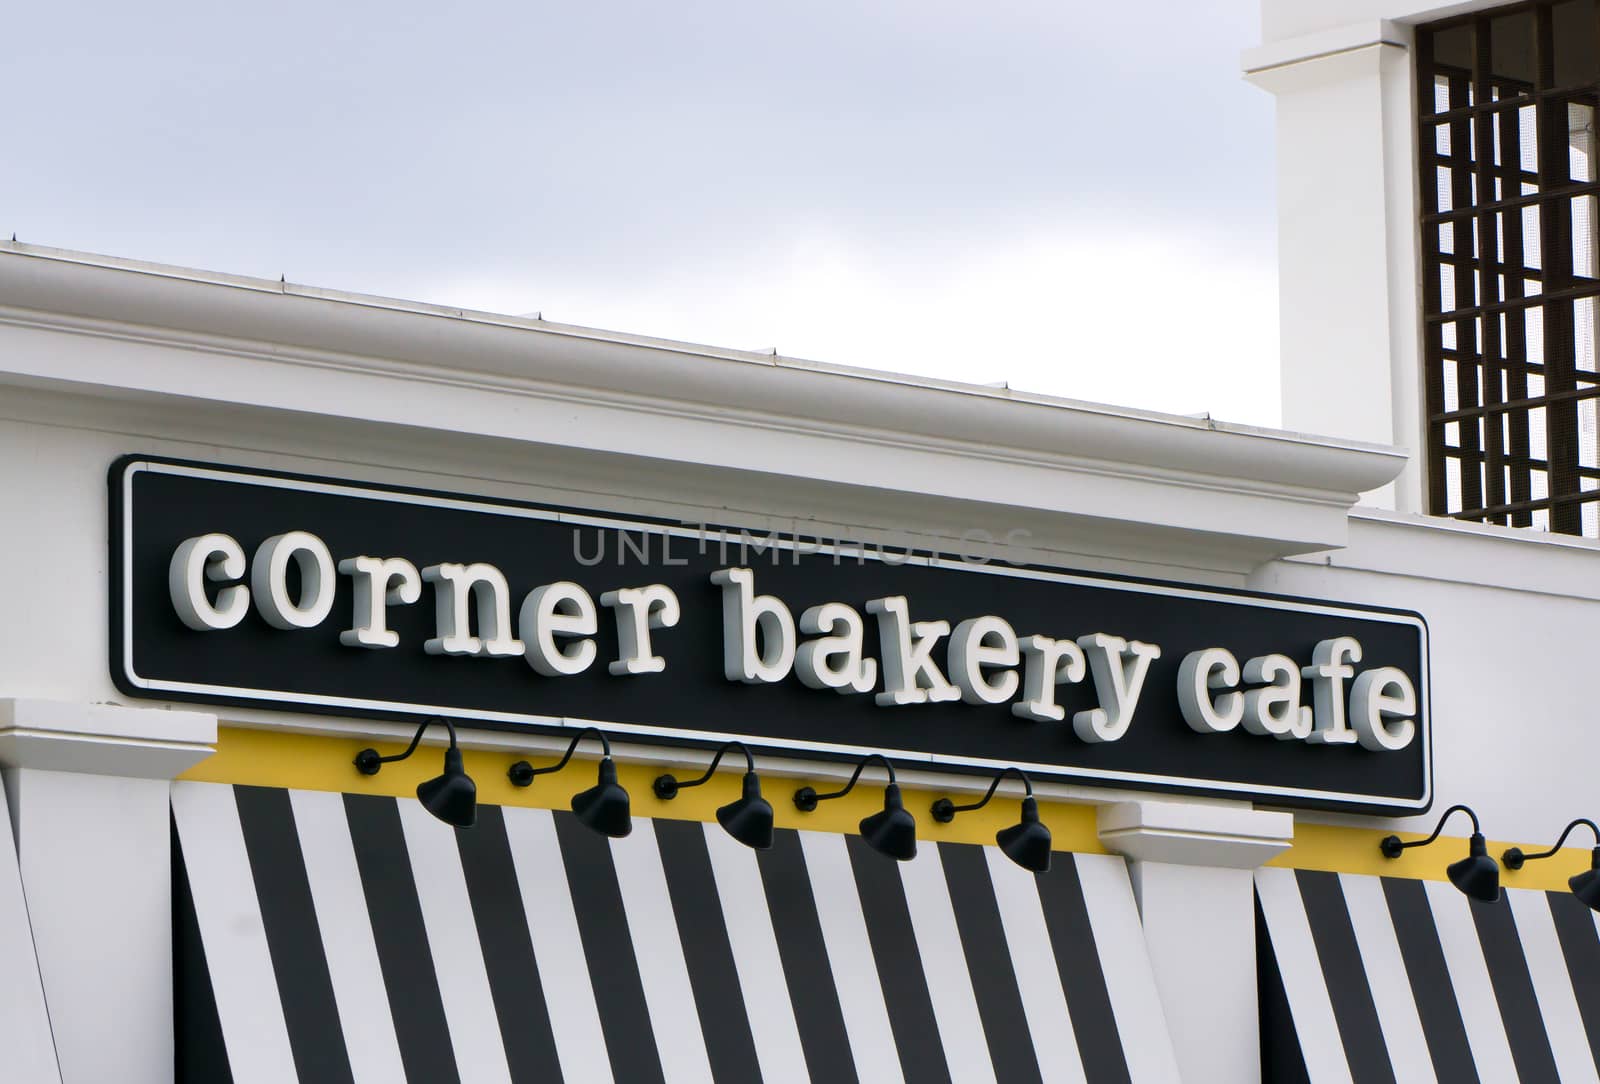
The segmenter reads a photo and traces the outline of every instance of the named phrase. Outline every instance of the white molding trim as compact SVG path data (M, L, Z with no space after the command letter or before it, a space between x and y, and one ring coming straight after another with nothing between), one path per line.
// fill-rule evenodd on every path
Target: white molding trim
M0 699L0 766L150 779L171 779L214 753L217 740L217 715L187 710L144 709L102 704L80 704L34 699Z
M1504 526L1359 507L1350 516L1350 539L1344 548L1327 554L1292 558L1292 564L1319 564L1338 569L1503 590L1600 601L1600 540ZM1268 583L1259 589L1282 590Z
M1266 43L1243 51L1240 60L1242 73L1248 78L1273 69L1379 45L1389 45L1409 50L1413 40L1410 30L1383 18L1352 23L1291 38Z
M1097 810L1099 840L1110 850L1131 859L1163 863L1253 870L1290 846L1293 840L1294 819L1291 813L1256 810L1247 806L1191 802L1137 800L1104 805Z

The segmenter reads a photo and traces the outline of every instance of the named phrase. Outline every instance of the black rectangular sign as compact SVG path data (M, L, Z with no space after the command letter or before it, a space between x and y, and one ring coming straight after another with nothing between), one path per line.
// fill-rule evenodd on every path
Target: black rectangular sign
M112 673L129 696L341 714L413 718L437 714L489 728L546 731L587 723L641 739L700 745L738 737L755 747L829 759L880 751L906 764L979 772L1016 764L1039 778L1254 799L1268 804L1400 812L1425 809L1432 798L1427 628L1415 613L937 556L908 556L866 547L240 468L126 457L111 468Z

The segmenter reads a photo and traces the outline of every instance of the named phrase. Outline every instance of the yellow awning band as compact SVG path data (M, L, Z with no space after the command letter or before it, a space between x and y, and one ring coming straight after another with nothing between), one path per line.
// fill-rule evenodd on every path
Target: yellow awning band
M1393 861L1382 856L1378 843L1390 830L1301 823L1295 825L1295 845L1266 864L1270 866L1446 881L1446 866L1468 855L1466 838L1444 836L1427 847L1410 849ZM1590 847L1567 847L1549 859L1528 863L1520 872L1502 868L1500 874L1502 887L1566 892L1568 878L1590 867ZM1504 850L1514 844L1531 853L1548 849L1549 843L1516 843L1488 840L1488 853L1497 860ZM1427 832L1397 832L1403 841L1426 838Z
M414 795L417 784L440 772L437 746L422 751L405 761L385 765L376 776L363 776L351 764L358 750L372 745L384 756L403 752L404 744L223 726L219 731L217 753L184 773L183 780L407 797ZM595 784L593 752L587 750L561 773L537 777L530 788L512 786L505 772L520 754L463 749L464 768L477 784L480 803L539 808L568 808L572 795ZM619 782L630 792L632 814L650 818L713 821L716 808L740 797L743 764L739 758L725 758L717 776L706 785L683 791L672 802L656 799L650 786L656 776L671 768L617 761ZM855 834L860 819L882 808L882 786L867 779L846 797L821 804L814 813L800 813L789 800L794 790L809 783L824 792L840 788L838 781L765 776L764 795L773 807L777 827ZM1018 798L998 796L984 809L962 813L949 825L934 822L927 809L943 792L901 787L906 806L917 818L919 839L993 844L996 831L1018 822ZM1040 802L1041 820L1051 828L1054 850L1106 854L1097 836L1095 807L1085 804ZM701 768L673 772L681 779L699 776ZM554 757L533 755L535 766L554 762ZM957 802L976 799L955 795Z
M375 744L367 739L309 735L225 726L219 730L217 753L180 776L186 780L406 797L413 795L417 784L440 770L437 756L421 755L385 767L377 776L362 776L351 764L357 750ZM1303 823L1296 823L1294 845L1270 861L1268 866L1435 880L1446 880L1446 866L1467 854L1465 839L1447 837L1392 861L1382 857L1377 846L1388 830ZM465 768L477 783L479 800L486 804L567 809L572 795L594 784L592 752L559 775L541 776L528 788L513 787L504 774L518 754L464 749ZM653 818L712 821L718 807L740 796L740 764L724 759L725 770L705 786L688 790L669 803L655 798L650 783L665 767L618 762L619 780L630 793L634 815ZM860 819L881 808L881 786L869 783L807 815L797 811L788 797L807 782L821 790L837 789L837 781L768 777L763 784L779 827L854 834ZM907 806L917 817L919 839L992 844L995 832L1017 822L1017 798L997 797L986 809L961 814L948 826L935 822L927 810L940 791L902 787ZM1095 807L1089 803L1040 802L1041 818L1052 830L1054 850L1107 854L1097 835ZM1527 864L1521 871L1501 870L1502 885L1513 888L1565 890L1567 878L1589 867L1589 847L1566 847L1557 857ZM384 756L404 751L404 744L378 742L375 746ZM1510 842L1490 841L1489 853L1497 858ZM1525 852L1544 850L1549 843L1520 843ZM697 768L674 773L681 779L700 774ZM1406 840L1422 838L1426 833L1399 833ZM535 764L551 762L551 758L534 756Z

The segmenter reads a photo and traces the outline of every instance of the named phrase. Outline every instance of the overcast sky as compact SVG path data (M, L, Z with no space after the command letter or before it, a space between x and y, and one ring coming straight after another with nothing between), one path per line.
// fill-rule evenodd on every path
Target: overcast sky
M881 0L776 5L744 0L423 5L380 3L169 4L23 3L9 9L0 72L0 229L35 243L512 313L539 311L552 320L956 379L1262 424L1278 421L1271 98L1238 78L1238 51L1256 43L1256 0L1166 4L1163 10L1064 2Z

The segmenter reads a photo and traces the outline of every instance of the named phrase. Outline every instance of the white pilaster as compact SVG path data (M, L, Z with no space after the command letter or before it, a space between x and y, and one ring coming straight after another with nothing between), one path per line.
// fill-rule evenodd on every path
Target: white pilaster
M217 718L211 714L15 699L0 701L0 759L19 867L63 1084L170 1082L174 1073L171 921L170 780L215 750Z
M1366 495L1363 502L1406 511L1423 511L1420 453L1424 436L1421 392L1415 111L1409 28L1372 19L1254 48L1242 57L1247 79L1276 96L1281 368L1283 428L1397 445L1413 453L1400 479Z
M1293 818L1290 814L1255 811L1244 805L1164 801L1132 801L1100 807L1098 821L1101 843L1127 858L1155 978L1176 1054L1187 1080L1253 1082L1260 1080L1260 1059L1252 870L1287 847L1293 839Z
M3 1050L7 1073L19 1080L59 1083L60 1077L47 1009L13 839L9 832L0 831L0 1050Z

